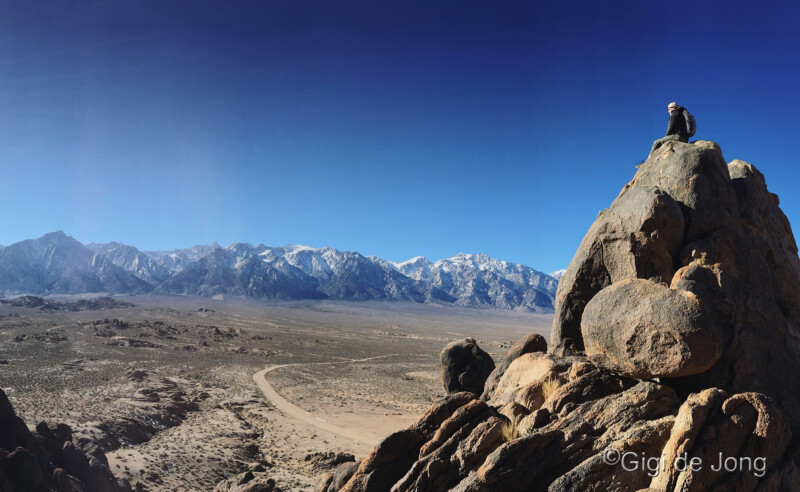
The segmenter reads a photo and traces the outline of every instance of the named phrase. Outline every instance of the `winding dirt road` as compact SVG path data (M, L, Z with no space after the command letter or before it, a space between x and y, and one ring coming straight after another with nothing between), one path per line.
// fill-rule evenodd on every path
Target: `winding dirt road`
M330 422L326 419L312 414L296 406L278 394L266 378L267 373L284 367L297 366L343 364L368 361L392 356L398 354L391 354L377 357L330 362L282 364L270 366L254 374L253 378L256 384L267 400L287 415L307 424L361 444L375 446L378 442L375 433L364 429L341 427Z

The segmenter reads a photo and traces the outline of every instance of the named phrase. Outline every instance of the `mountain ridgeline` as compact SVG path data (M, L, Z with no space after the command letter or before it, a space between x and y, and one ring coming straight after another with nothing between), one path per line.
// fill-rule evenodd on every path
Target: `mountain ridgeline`
M326 299L357 300L395 300L505 309L521 309L536 312L552 312L558 279L523 265L496 260L483 254L459 254L451 258L432 262L422 257L398 263L329 248L313 248L302 246L272 247L237 243L225 248L215 244L162 252L145 252L117 242L84 245L60 231L0 248L0 295L10 296L22 294L73 294L102 292L114 294L168 294L207 296L238 296L267 300Z

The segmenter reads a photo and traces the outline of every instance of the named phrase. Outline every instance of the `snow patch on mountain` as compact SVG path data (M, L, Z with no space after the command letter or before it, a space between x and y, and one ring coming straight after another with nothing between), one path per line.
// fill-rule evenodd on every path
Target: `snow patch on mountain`
M91 292L101 288L110 292L147 292L210 296L230 294L260 299L302 299L397 300L507 309L524 309L539 312L552 312L557 279L526 266L495 259L485 254L460 254L433 262L421 256L402 262L394 262L328 247L317 248L303 245L287 245L280 247L235 243L223 248L216 243L166 251L143 252L131 246L116 242L83 246L60 231L0 249L0 292ZM25 275L35 282L20 283L16 280Z
M430 278L432 263L424 257L418 256L403 262L394 264L395 268L407 276L416 280L427 280Z

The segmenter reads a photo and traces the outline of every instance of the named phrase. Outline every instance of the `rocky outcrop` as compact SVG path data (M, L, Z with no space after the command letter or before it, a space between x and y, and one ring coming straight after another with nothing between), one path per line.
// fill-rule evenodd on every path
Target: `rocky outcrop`
M481 398L487 400L494 391L499 381L512 362L522 355L535 352L547 352L547 343L544 337L534 333L524 337L514 344L509 350L506 356L487 378Z
M467 481L459 485L459 491L488 491L492 490L517 491L530 490L533 483L553 483L553 490L579 490L586 488L597 490L613 490L624 486L636 491L636 486L650 483L644 476L627 476L619 471L619 466L603 462L601 452L610 447L641 452L660 449L667 440L673 419L671 415L679 405L678 398L670 388L650 382L641 382L627 390L562 409L558 418L522 437L498 447Z
M582 242L559 287L549 353L513 349L484 386L481 400L472 393L457 393L431 407L420 422L383 440L364 460L343 490L439 491L470 492L548 490L626 491L795 490L800 487L800 383L790 376L800 372L800 261L789 224L755 167L737 160L726 166L717 144L670 142L644 164L607 211L602 211Z
M706 466L687 467L682 471L675 467L669 467L651 481L650 487L659 490L755 490L766 475L767 467L778 463L784 454L792 435L786 420L773 401L759 393L744 393L730 397L722 390L711 388L690 396L680 408L669 439L664 448L664 461L672 464L682 456L690 456L698 463ZM780 484L779 473L774 472L763 481ZM789 490L796 487L800 482L795 481L790 487L777 487L772 490Z
M341 490L345 491L364 490L374 491L387 490L405 474L417 459L421 448L457 410L476 398L474 394L466 392L462 392L449 395L435 405L431 406L416 423L407 429L396 432L387 437L380 443L365 457L361 461L358 468L350 480Z
M0 492L31 492L56 490L67 492L81 492L85 491L112 492L131 490L130 484L117 481L110 470L102 448L85 439L74 441L71 429L66 424L58 424L54 429L41 422L36 428L36 433L32 433L25 424L15 413L12 406L5 393L0 388Z
M110 298L111 297L102 297L94 299L82 299L75 301L60 302L35 296L22 296L9 300L0 300L0 304L4 304L14 307L22 307L30 309L37 309L44 312L70 311L75 312L79 311L115 309L134 307L135 305L131 303Z
M532 406L524 401L537 397L530 394L538 394L541 399L541 387L543 382L548 379L555 379L560 382L564 379L562 375L571 368L569 359L554 357L541 352L535 352L522 355L511 363L492 391L487 394L487 398L492 404L514 402L521 403L530 410Z
M467 338L463 340L452 342L445 347L440 355L441 367L440 376L443 387L449 393L454 393L466 391L478 394L482 393L486 380L495 368L495 364L490 355L481 349L473 338Z
M591 365L584 357L576 356L567 361L552 355L559 363L533 376L528 386L561 374L565 381L526 408L528 416L516 423L499 412L497 407L476 398L473 393L454 394L431 407L416 425L387 437L362 462L350 480L343 487L323 490L364 491L368 490L477 492L545 490L556 491L652 490L657 491L754 490L768 482L772 487L763 490L793 490L800 478L796 451L787 451L792 434L786 418L771 399L757 392L731 395L715 387L692 395L684 403L670 385L622 377ZM732 472L714 472L720 457L727 459ZM681 458L703 463L704 467L682 469ZM506 387L516 386L504 381Z
M733 393L760 392L773 398L792 422L794 430L800 429L800 381L783 377L800 371L800 262L789 222L780 210L778 198L767 190L763 175L750 164L736 160L727 165L717 144L702 141L691 144L672 143L646 161L607 211L603 211L582 242L559 287L557 312L553 324L551 350L556 354L585 352L597 366L636 377L676 377L669 383L683 394L717 386ZM646 299L647 305L636 306L626 295ZM605 329L606 323L613 323L616 329Z

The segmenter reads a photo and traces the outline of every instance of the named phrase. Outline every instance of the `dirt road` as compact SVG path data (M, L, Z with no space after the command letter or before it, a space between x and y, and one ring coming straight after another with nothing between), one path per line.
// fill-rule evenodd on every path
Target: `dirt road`
M278 394L266 378L266 373L285 367L295 366L343 364L369 361L382 358L391 357L397 354L392 354L377 357L331 362L275 365L253 374L254 381L267 400L287 415L317 428L354 441L357 443L375 446L384 436L368 429L350 428L342 427L328 421L325 415L315 415L296 406Z

